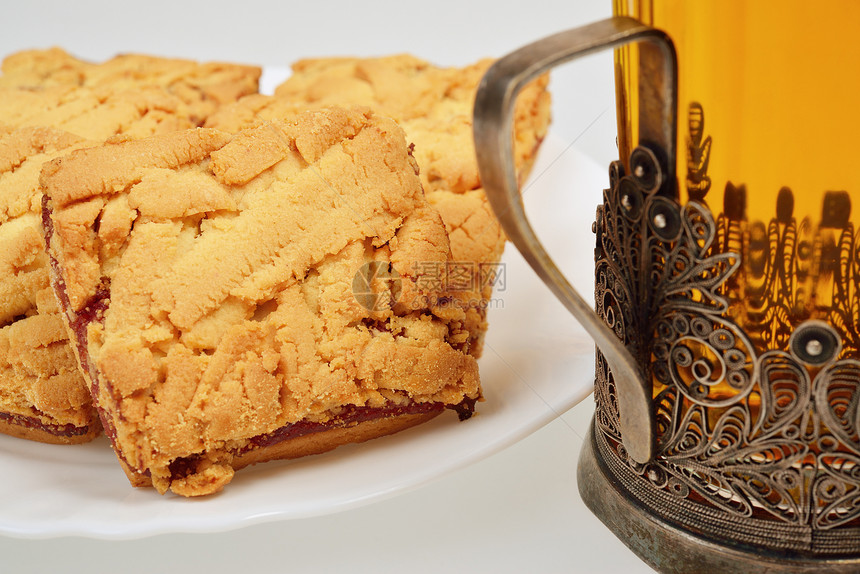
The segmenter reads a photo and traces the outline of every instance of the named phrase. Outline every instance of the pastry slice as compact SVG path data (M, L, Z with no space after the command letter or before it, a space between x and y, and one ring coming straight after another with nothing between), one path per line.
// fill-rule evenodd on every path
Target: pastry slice
M144 86L156 86L164 88L184 102L193 121L197 126L222 104L232 102L243 96L257 93L261 71L260 67L218 62L199 63L189 60L134 54L119 55L103 63L92 63L78 59L59 48L29 50L10 55L3 61L0 87L41 88L55 86L108 87L115 90L134 90Z
M505 244L505 238L482 189L473 142L472 125L473 104L479 82L493 60L486 60L461 68L441 68L409 55L398 55L380 58L331 58L304 60L294 64L292 76L276 90L275 97L257 95L244 98L235 104L226 106L211 116L206 125L229 131L245 128L259 121L289 117L301 110L332 105L365 105L396 120L406 133L407 140L414 145L414 154L420 168L420 177L430 203L439 210L449 233L454 260L435 274L447 276L450 289L461 291L465 296L468 329L472 339L470 350L475 357L480 356L486 327L486 309L491 305L494 286L503 286L504 270L499 263ZM548 128L550 100L545 76L523 89L518 99L515 112L515 160L521 179L525 179Z
M239 468L261 461L307 455L391 433L428 420L449 408L468 418L481 394L476 360L468 353L470 341L462 305L451 304L460 295L422 277L422 265L450 262L449 240L439 214L427 203L401 128L366 109L330 109L300 114L288 122L264 123L236 134L210 129L197 129L79 150L44 167L41 178L48 252L53 262L53 285L72 332L104 427L132 483L188 496L217 493Z
M48 262L41 230L41 195L39 176L43 164L78 148L96 145L109 138L121 140L186 129L193 126L185 105L180 99L161 88L152 86L131 91L67 86L55 86L35 89L0 88L0 432L23 438L55 443L84 442L99 434L101 427L90 400L87 386L79 372L48 281Z
M48 262L41 230L41 194L39 190L39 173L44 163L82 146L85 140L62 131L48 128L25 128L17 131L0 131L0 432L14 436L49 443L64 444L85 442L97 435L101 428L91 402L87 386L79 372L49 281Z

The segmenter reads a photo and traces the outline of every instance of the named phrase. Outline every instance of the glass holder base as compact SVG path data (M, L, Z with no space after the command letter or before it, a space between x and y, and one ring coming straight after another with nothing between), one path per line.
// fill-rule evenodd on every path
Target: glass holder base
M684 574L728 572L743 572L801 574L857 574L860 570L860 556L846 559L800 559L782 556L766 551L761 553L720 544L662 522L649 512L632 502L620 487L616 478L609 473L599 457L591 427L579 458L577 477L580 495L587 506L602 522L642 560L659 572L666 574Z

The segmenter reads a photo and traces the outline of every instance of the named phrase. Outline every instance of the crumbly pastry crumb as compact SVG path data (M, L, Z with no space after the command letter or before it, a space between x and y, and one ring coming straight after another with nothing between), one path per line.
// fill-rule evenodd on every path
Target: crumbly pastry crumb
M471 353L480 357L486 327L486 308L492 304L493 286L499 282L501 270L498 266L505 244L504 234L494 215L481 186L472 134L473 103L479 81L493 61L488 59L463 68L440 68L408 54L376 58L327 58L302 60L294 64L292 76L276 90L275 97L254 95L224 107L209 118L207 126L233 132L275 118L288 118L305 109L337 105L365 105L396 120L413 144L422 184L430 202L440 213L450 235L453 263L445 273L454 276L455 288L466 294L467 328L471 337ZM525 179L548 128L550 99L546 88L548 79L544 76L527 86L519 96L515 111L515 161L521 180Z
M100 65L84 62L57 48L21 52L5 58L0 79L0 433L46 442L75 443L91 440L101 429L87 389L86 380L78 368L62 320L48 284L48 270L40 224L41 198L39 175L43 163L78 148L92 146L106 140L115 142L193 128L220 105L256 92L260 68L213 63L199 64L189 61L134 55L120 56ZM114 239L108 231L121 229L124 212L112 204L103 215L106 232L103 250L109 250Z
M29 89L0 87L0 124L9 129L29 127L50 127L60 129L98 143L119 134L129 137L143 137L157 133L187 129L195 126L188 106L177 97L156 86L142 86L132 91L110 87L93 88L69 86L52 86Z
M48 261L41 231L40 211L39 174L43 163L84 145L83 139L63 131L49 128L34 127L0 133L0 432L22 438L61 444L86 442L97 435L100 429L85 382L79 372L62 319L49 285Z
M438 212L427 202L402 130L392 121L363 108L331 108L299 114L288 121L262 122L237 134L211 129L190 130L80 149L47 165L42 173L49 254L57 264L54 284L85 369L92 376L93 395L115 448L134 485L151 482L159 491L191 496L215 493L231 480L235 470L251 463L324 451L342 442L363 440L425 421L447 406L468 414L481 391L463 306L449 304L462 295L426 278L424 264L443 265L452 260L448 235Z
M106 88L124 91L136 90L143 86L163 88L182 101L188 110L189 116L196 125L200 124L221 105L235 101L241 97L257 93L261 71L260 67L220 62L201 63L189 60L138 54L123 54L101 63L88 62L75 57L60 48L22 51L8 56L1 64L0 87L33 89L38 88L71 87Z

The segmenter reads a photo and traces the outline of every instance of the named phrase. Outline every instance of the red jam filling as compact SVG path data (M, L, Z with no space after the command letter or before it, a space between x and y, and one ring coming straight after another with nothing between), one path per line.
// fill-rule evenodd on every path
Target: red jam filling
M58 425L43 422L36 418L22 415L4 412L0 412L0 420L5 421L23 427L37 430L45 432L55 436L69 437L86 435L89 431L89 426L78 427L72 424Z

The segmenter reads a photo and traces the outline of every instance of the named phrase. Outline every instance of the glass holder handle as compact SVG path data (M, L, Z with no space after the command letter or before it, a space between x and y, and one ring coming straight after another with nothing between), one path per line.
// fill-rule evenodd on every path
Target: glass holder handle
M677 62L673 44L665 33L627 17L615 17L550 36L528 45L500 59L491 66L481 81L475 101L474 135L481 180L491 205L507 235L535 271L593 339L606 360L616 383L621 434L624 447L631 459L643 464L651 460L655 453L655 422L652 404L652 384L627 348L567 280L551 259L538 239L525 215L513 159L513 115L516 96L527 83L556 66L586 55L632 42L640 42L639 144L654 152L664 175L660 193L673 195L676 138Z

